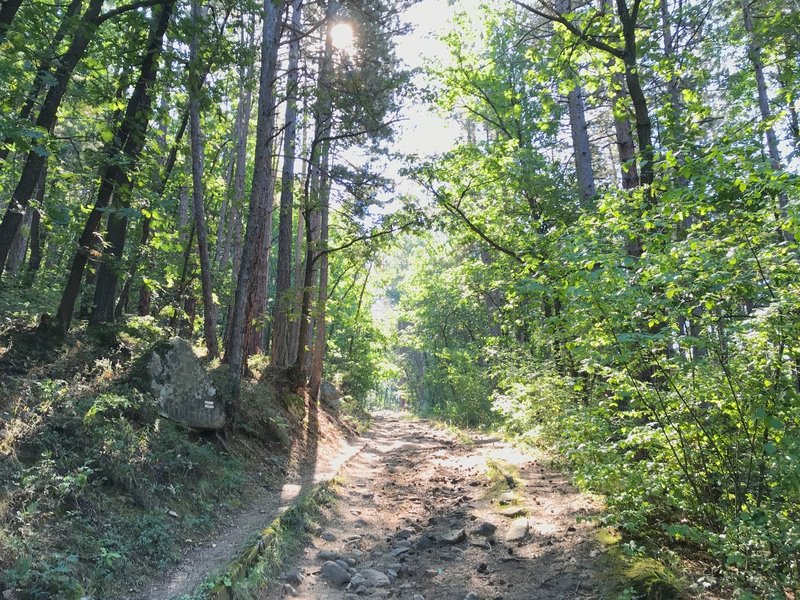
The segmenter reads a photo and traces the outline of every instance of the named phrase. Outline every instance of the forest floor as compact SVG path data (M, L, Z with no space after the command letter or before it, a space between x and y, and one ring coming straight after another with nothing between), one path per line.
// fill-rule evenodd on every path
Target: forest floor
M500 439L482 434L457 434L398 413L377 413L365 447L344 466L340 474L345 483L338 490L339 501L326 511L324 523L307 547L285 572L285 581L262 593L261 598L343 599L360 597L441 600L474 600L597 599L610 597L604 548L597 538L598 503L571 486L565 476L549 467L545 457L532 457Z

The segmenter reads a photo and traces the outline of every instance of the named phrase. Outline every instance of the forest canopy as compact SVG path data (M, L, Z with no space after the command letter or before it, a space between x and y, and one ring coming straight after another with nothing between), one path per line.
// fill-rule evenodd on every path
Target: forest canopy
M631 549L673 564L696 552L709 567L686 587L693 594L732 589L740 597L784 598L800 590L800 257L798 253L800 4L793 0L499 0L465 11L455 2L443 43L446 56L412 68L397 57L397 44L415 37L404 16L415 3L402 0L240 1L125 0L5 0L0 11L0 305L5 333L24 332L54 346L71 345L86 332L148 327L202 344L206 361L222 360L231 384L228 421L237 425L240 386L264 363L316 399L324 380L335 382L353 407L399 406L462 425L496 427L517 441L554 447L581 486L604 496L604 520L643 545ZM406 156L398 144L414 104L450 123L456 139L445 152Z

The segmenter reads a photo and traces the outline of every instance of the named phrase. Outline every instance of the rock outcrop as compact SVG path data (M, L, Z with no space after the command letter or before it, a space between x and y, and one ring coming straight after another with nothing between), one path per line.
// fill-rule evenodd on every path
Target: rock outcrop
M343 396L340 390L330 382L322 381L320 385L319 394L319 401L329 408L335 411L339 411L341 400Z
M163 416L196 429L214 430L222 428L225 423L225 406L210 378L195 355L190 344L186 341L177 337L158 344L145 355L143 362L143 387L155 397L159 412Z

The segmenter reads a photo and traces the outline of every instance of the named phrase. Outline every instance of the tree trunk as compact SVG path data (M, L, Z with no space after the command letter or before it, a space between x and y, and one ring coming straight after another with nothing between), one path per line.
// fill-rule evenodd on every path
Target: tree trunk
M590 146L585 114L585 109L578 74L568 67L568 72L564 75L571 78L574 82L574 86L569 92L567 96L575 165L580 197L583 202L587 202L593 198L596 193ZM568 0L560 0L557 9L560 14L568 12L572 9L572 2Z
M296 361L293 367L293 377L298 384L305 383L306 369L310 368L315 379L311 394L314 399L318 391L322 367L321 362L315 372L314 356L320 361L324 352L324 302L327 292L327 252L320 253L327 243L327 230L326 197L329 192L328 166L332 120L332 105L328 92L333 66L333 47L331 30L338 7L337 0L329 0L325 13L326 31L324 50L320 61L317 100L314 112L315 128L309 162L309 176L305 197L307 225L306 244L306 262L303 297L300 316L300 331ZM306 365L308 344L311 338L311 293L315 272L323 263L325 267L324 277L320 269L320 278L324 278L326 288L319 298L323 300L322 314L317 316L322 350L311 355L311 365ZM322 237L324 220L325 238Z
M765 131L768 151L772 168L776 171L782 171L782 163L777 136L771 122L772 117L764 72L764 67L761 53L762 49L755 33L750 0L742 0L741 4L745 27L749 37L747 49L749 59L753 67L757 89L759 110L763 123L767 126ZM779 208L781 216L784 220L788 218L788 195L782 191L779 195ZM781 227L781 233L787 241L791 241L792 235Z
M581 87L576 81L576 85L568 94L567 98L568 102L575 166L581 200L587 202L594 198L596 193L590 146Z
M294 364L297 358L297 350L299 341L300 329L299 309L302 304L303 294L303 281L305 269L304 260L305 219L302 205L298 207L297 216L297 231L295 241L295 256L292 312L295 316L291 320L288 355L288 364ZM305 180L305 175L300 179Z
M624 76L618 72L612 78L612 102L616 142L620 164L620 172L622 188L626 190L634 189L639 186L639 176L636 162L635 145L630 124L624 106L624 101L626 94Z
M284 0L265 0L261 50L261 67L259 91L259 107L253 179L248 220L234 300L229 343L226 349L225 358L229 365L233 381L234 400L231 404L231 411L235 410L241 376L246 366L244 338L246 326L247 304L252 280L256 274L254 269L261 253L257 243L261 238L261 229L267 226L267 209L270 199L266 198L272 177L273 130L274 118L274 88L277 66L277 57Z
M33 84L18 115L18 121L23 122L28 119L47 81L48 75L50 75L57 50L69 30L73 27L74 17L81 8L83 0L71 0L62 18L58 29L50 42L44 58L38 66ZM8 137L4 141L4 147L0 148L0 161L5 160L13 143L12 138Z
M356 335L358 331L358 325L366 289L374 262L370 261L368 267L359 295L356 312L354 320L355 326L351 334L348 345L348 351L347 356L348 360L352 360L353 348Z
M315 311L315 330L314 345L309 378L309 392L312 398L318 398L321 383L326 345L326 317L327 291L329 272L328 255L327 251L329 232L329 202L330 192L329 161L329 143L325 143L321 163L320 208L320 240L319 249L322 253L318 259L319 280L318 285L318 299Z
M115 310L115 317L119 318L127 307L130 290L134 280L145 249L152 233L152 217L148 215L143 218L139 244L129 264L126 280ZM177 154L189 120L189 114L188 109L183 115L182 119L166 161L162 175L158 179L153 190L155 198L162 198L177 160ZM141 317L149 313L149 303L147 303L145 314L138 313ZM142 306L142 294L140 290L140 301L138 305Z
M651 185L654 180L654 150L652 142L652 125L646 100L641 84L638 67L636 31L636 15L629 12L626 0L616 0L618 12L621 21L625 46L623 60L625 67L625 80L636 118L636 130L640 156L640 174L639 181L640 185ZM647 195L652 195L648 190Z
M189 80L190 132L192 163L192 183L195 224L197 233L198 247L200 261L204 319L204 337L209 359L216 358L219 354L216 335L216 309L213 298L212 271L208 247L207 230L203 197L203 148L201 135L199 99L205 74L201 72L199 63L197 31L200 20L198 0L192 0L191 7L194 31L190 48L190 76Z
M6 34L16 14L22 3L22 0L4 0L0 8L0 43L4 41L6 37Z
M104 240L105 248L98 270L92 310L89 319L89 323L94 325L113 321L116 295L116 291L127 232L128 218L125 212L130 206L128 194L130 190L124 190L120 187L114 195L115 210L109 214L106 233ZM124 195L124 199L119 198Z
M91 0L81 19L69 48L59 61L59 66L53 74L52 86L48 90L35 123L36 127L51 132L55 124L58 109L73 71L85 52L94 35L97 20L103 4L103 0ZM0 225L0 277L5 265L12 240L18 229L45 164L45 155L34 149L28 152L20 177ZM2 11L6 8L4 3Z
M286 367L289 363L288 350L289 346L288 333L289 312L292 304L291 289L292 225L294 193L294 167L296 152L297 106L297 90L299 78L299 43L302 0L293 0L287 81L285 128L284 127L283 163L279 215L279 233L276 278L275 305L272 328L272 342L271 363L276 366Z
M118 126L108 152L108 160L101 173L101 180L96 197L95 203L78 242L78 250L74 256L60 304L55 318L63 333L69 328L89 250L96 239L96 233L104 210L115 193L129 194L130 182L128 176L136 167L144 143L151 110L151 100L149 92L157 73L157 60L161 50L163 37L170 19L173 3L169 0L164 4L153 9L154 13L140 74L128 102L124 117Z
M30 227L33 215L33 209L29 206L24 215L22 223L15 236L10 249L6 267L6 271L12 275L16 275L20 267L24 263L28 248L29 240Z

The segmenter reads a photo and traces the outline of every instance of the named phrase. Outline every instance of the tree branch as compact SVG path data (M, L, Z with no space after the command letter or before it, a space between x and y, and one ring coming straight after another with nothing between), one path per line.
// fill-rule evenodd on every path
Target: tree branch
M586 43L617 58L622 59L625 52L590 35L570 21L565 18L561 15L555 12L546 12L519 0L511 0L514 4L534 14L550 21L558 22L568 29L571 33Z
M164 4L169 0L139 0L130 4L120 6L114 9L100 15L95 20L95 24L99 25L108 20L126 12L140 8L155 6Z

